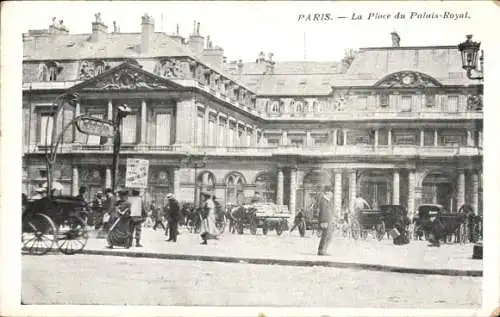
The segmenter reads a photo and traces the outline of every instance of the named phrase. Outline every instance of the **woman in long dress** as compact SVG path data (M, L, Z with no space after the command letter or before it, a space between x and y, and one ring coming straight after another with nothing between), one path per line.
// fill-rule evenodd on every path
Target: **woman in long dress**
M201 237L203 240L202 244L206 245L209 239L218 239L219 232L216 227L216 219L215 204L213 200L214 196L208 193L201 193L205 199L202 210L203 218L202 226L203 232L201 235Z
M108 243L107 248L113 248L113 246L121 246L129 249L131 242L130 238L131 236L131 228L130 224L131 220L130 213L130 208L131 206L127 199L128 197L128 191L119 191L119 199L116 203L115 212L112 213L110 220L111 226L108 233L107 242Z

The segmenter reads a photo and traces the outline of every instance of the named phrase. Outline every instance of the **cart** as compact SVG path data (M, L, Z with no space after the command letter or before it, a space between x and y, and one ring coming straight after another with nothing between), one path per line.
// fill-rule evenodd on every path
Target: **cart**
M56 244L60 252L70 255L81 252L85 247L88 240L88 233L86 225L88 217L89 209L86 203L82 200L78 198L69 196L48 196L41 199L28 202L22 215L22 250L30 254L41 255L48 253Z
M386 232L386 228L384 220L384 212L380 210L362 209L358 214L352 221L351 226L351 236L357 240L358 238L367 239L369 233L373 234L378 241L382 240Z
M234 222L235 231L239 234L243 234L245 229L249 230L251 234L255 235L260 227L264 236L271 230L276 230L277 235L281 235L284 230L288 230L288 221L291 215L286 206L282 206L271 203L257 203L249 205L245 205L233 208L231 214L231 218Z

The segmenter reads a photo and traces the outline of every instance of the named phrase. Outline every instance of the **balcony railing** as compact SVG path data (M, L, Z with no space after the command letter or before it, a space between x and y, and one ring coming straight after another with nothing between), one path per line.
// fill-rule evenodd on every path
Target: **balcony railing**
M372 145L344 145L298 146L292 145L282 146L244 146L240 147L234 146L229 147L217 146L166 145L147 145L136 144L132 145L122 145L121 150L122 153L137 153L150 154L173 153L184 153L201 154L224 156L261 156L284 155L315 156L361 156L359 157L371 156L375 157L380 156L431 157L446 157L463 156L468 157L482 155L483 153L481 147L471 146L430 146L408 145L380 145L376 147ZM112 153L112 145L63 144L58 151L60 153ZM45 146L41 145L33 145L29 147L25 146L24 152L41 153L45 153Z
M389 119L400 120L451 119L483 119L483 111L471 111L449 112L399 112L377 111L336 112L319 112L297 113L277 113L265 114L266 119L279 120L287 120L298 121L312 119L323 121L336 120L344 121L357 120Z

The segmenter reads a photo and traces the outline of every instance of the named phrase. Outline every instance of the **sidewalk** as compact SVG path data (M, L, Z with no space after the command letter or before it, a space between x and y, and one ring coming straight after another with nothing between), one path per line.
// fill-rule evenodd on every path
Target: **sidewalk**
M92 231L84 253L91 254L170 259L245 263L279 265L308 266L322 266L385 271L405 273L465 276L482 276L482 260L472 260L472 244L445 244L438 248L428 247L426 241L413 241L409 244L404 246L394 246L391 240L386 239L379 241L370 236L365 240L357 240L334 236L329 250L330 256L316 256L319 239L308 231L304 239L295 231L291 235L286 232L281 236L277 236L274 231L265 236L260 231L254 236L246 232L242 235L232 234L227 232L222 235L219 240L210 240L208 245L200 245L201 241L199 235L190 233L182 229L177 243L167 242L163 231L154 231L149 228L144 228L142 243L145 247L125 249L117 247L113 249L105 249L105 239L96 239L96 233Z

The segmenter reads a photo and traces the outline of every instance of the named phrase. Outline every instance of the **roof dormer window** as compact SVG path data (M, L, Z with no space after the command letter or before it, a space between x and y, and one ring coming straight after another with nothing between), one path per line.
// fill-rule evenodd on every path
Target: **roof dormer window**
M58 76L62 69L62 68L58 63L53 61L49 61L49 62L39 64L39 68L38 79L41 81L56 81Z

